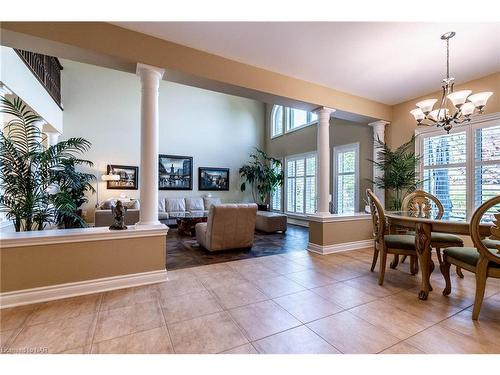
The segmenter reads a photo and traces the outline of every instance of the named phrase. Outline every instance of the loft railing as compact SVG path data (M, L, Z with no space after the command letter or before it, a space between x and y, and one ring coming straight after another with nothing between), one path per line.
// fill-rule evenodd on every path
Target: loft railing
M61 100L61 71L63 68L58 59L58 58L28 51L25 50L15 49L16 52L22 60L28 67L61 109L62 109Z

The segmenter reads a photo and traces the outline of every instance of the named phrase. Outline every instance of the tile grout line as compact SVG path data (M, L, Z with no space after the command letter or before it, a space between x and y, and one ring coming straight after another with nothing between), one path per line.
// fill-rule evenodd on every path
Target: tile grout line
M89 353L87 354L92 354L92 353L94 346L94 341L96 332L100 317L101 312L101 308L104 297L104 293L101 293L97 310L96 319L95 317L96 320L92 335L90 344Z
M157 303L160 309L167 333L169 339L171 344L172 349L174 352L174 354L177 354L176 351L168 325L166 320L165 313L161 304L161 301L160 296L158 296L157 301Z

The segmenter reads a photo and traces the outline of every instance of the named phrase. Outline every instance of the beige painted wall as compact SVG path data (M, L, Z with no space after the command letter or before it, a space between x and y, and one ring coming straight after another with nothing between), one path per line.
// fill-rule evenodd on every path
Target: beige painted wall
M159 103L160 132L159 153L193 156L193 191L160 191L160 197L202 196L209 192L198 192L198 166L230 168L230 192L210 192L226 202L245 202L251 200L251 194L239 192L240 181L238 170L246 161L254 146L264 147L264 104L257 101L195 88L165 81L160 84ZM133 74L62 59L62 95L64 107L64 132L61 138L84 137L92 143L92 149L84 156L95 163L93 173L106 171L106 164L140 165L140 87L139 78ZM106 190L106 183L101 181L99 185L99 200L118 196L121 192L138 199L140 190ZM93 221L93 208L97 198L94 194L86 208L88 221Z
M388 142L391 147L396 147L410 139L417 127L416 122L409 111L416 108L415 103L426 98L435 98L440 100L441 96L441 92L434 92L396 105L392 107L392 122L387 128L387 138ZM485 109L485 113L491 113L500 112L500 72L468 82L456 86L454 90L469 89L476 93L483 91L493 91L494 95L490 99Z
M360 142L359 169L360 176L359 181L360 188L359 197L359 210L363 212L364 208L365 190L373 187L369 181L373 175L372 165L367 159L373 157L373 130L369 125L339 119L331 117L330 121L330 143L331 151L330 155L331 167L331 171L330 192L332 192L333 178L333 147ZM270 139L270 114L273 106L268 104L266 107L266 151L271 155L278 158L309 152L317 150L317 126L313 125Z
M373 238L373 231L371 218L362 219L347 221L339 221L324 223L313 221L309 221L309 242L315 244L323 246L359 241L368 240Z
M152 271L164 270L166 263L166 237L162 235L153 237L135 238L53 244L34 246L1 248L1 281L0 292L6 292L87 280Z

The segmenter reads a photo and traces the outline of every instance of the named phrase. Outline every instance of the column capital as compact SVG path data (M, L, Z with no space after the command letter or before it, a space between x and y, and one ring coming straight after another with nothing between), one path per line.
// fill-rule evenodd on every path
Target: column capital
M390 124L390 122L383 120L377 120L377 121L369 123L368 124L369 126L376 127L385 127L385 126Z
M141 77L150 76L152 73L158 80L162 79L165 72L165 69L160 68L153 66L141 63L137 63L136 72L137 75Z
M317 114L324 113L328 113L326 114L330 115L336 111L337 110L332 108L321 106L323 107L318 107L313 110L312 112L319 113Z

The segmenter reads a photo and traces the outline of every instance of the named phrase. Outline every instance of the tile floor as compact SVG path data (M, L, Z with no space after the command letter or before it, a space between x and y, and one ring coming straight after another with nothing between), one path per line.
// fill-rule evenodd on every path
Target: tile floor
M161 284L126 289L15 308L1 310L1 352L98 353L435 353L500 353L500 281L490 278L480 320L476 322L471 321L471 307L474 295L475 282L472 274L466 272L465 279L453 278L453 292L449 298L442 296L443 280L438 271L432 275L434 290L426 302L416 299L420 276L410 276L407 263L400 265L398 270L387 269L385 286L377 286L377 272L369 272L372 251L365 249L326 256L320 256L301 251L169 271L169 280Z

